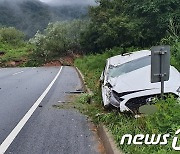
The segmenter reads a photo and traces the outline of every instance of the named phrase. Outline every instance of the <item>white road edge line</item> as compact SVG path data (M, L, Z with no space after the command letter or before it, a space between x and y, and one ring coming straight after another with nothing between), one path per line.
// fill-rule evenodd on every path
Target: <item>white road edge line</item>
M8 69L6 68L0 67L0 70L4 69Z
M63 67L61 67L59 71L53 80L42 94L30 109L21 120L17 125L7 137L0 146L0 154L4 154L13 141L19 133L29 119L37 108L41 102L47 94L59 76L61 72Z
M24 72L25 71L19 71L21 72L14 73L13 76Z

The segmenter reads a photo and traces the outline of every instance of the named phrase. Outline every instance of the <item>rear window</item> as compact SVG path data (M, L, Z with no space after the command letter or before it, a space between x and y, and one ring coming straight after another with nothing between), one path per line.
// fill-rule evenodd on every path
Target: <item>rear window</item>
M146 56L141 58L125 63L121 65L115 66L111 65L109 68L108 75L109 77L114 78L119 76L133 71L147 66L151 64L151 56Z

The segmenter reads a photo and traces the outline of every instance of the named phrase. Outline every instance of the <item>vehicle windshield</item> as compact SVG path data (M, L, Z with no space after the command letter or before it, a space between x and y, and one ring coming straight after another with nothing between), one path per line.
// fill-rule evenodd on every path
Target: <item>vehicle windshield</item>
M108 77L113 78L117 77L122 75L133 71L138 69L142 68L151 64L151 56L146 56L141 58L125 63L121 65L116 66L110 65L108 73Z

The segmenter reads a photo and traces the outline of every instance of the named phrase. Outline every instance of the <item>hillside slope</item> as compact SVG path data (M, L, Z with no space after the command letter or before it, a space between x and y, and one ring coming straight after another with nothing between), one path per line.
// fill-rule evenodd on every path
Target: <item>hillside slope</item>
M16 28L22 31L26 34L28 38L32 37L37 31L38 30L43 30L48 24L50 22L62 20L70 20L80 18L82 18L86 16L88 11L87 6L78 4L78 5L55 6L51 6L41 2L42 1L36 0L26 0L20 1L22 0L15 0L17 1L13 2L10 0L2 0L4 1L0 1L0 25L5 26L11 26Z

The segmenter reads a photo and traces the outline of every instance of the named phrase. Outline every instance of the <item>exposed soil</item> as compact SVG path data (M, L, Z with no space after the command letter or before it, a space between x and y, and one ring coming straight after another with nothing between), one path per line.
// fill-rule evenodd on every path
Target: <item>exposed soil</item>
M74 62L75 59L81 56L82 55L72 53L70 54L69 54L58 59L57 57L55 60L52 60L42 65L42 66L47 67L56 66L60 66L64 65L69 66L73 66ZM17 67L22 65L28 61L29 60L25 58L23 59L18 60L10 61L3 63L0 62L0 66L5 67ZM0 51L0 57L4 56L5 52L4 51Z
M72 53L74 54L70 54L62 57L57 60L53 60L49 62L47 62L47 63L42 66L44 66L48 67L49 66L63 66L61 65L72 66L74 64L74 60L79 57L81 56L77 54Z
M43 66L47 67L54 66L61 66L62 64L60 61L56 60L55 61L51 61L43 65Z
M28 60L24 58L24 59L12 61L7 62L3 65L6 67L17 67L23 64Z

